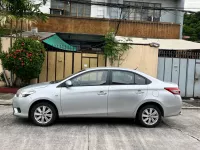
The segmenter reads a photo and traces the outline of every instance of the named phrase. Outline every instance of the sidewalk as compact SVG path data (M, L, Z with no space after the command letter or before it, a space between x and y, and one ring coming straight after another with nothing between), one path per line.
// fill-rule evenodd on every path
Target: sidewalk
M12 105L12 100L11 99L13 98L14 94L10 93L0 93L0 105Z

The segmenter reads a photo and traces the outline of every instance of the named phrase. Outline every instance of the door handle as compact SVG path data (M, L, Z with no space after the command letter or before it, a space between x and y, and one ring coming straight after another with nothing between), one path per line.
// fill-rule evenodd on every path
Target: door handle
M144 94L144 91L141 90L137 90L136 94Z
M101 91L97 94L100 95L106 95L108 93L103 92L105 91Z

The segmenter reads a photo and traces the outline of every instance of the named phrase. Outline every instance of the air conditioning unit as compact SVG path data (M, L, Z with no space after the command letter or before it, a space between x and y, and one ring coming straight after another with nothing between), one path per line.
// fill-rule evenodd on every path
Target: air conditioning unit
M38 31L38 28L36 27L31 27L31 31L33 35L37 35Z
M160 17L154 17L153 20L153 22L160 22Z
M151 21L152 23L153 19L153 16L148 16L147 19L147 21Z

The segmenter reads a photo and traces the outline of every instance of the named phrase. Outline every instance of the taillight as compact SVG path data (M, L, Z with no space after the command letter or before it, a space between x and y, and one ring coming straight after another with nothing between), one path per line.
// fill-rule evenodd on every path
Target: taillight
M180 89L178 88L174 88L170 87L172 88L168 87L170 88L166 88L164 89L170 92L175 95L180 95Z

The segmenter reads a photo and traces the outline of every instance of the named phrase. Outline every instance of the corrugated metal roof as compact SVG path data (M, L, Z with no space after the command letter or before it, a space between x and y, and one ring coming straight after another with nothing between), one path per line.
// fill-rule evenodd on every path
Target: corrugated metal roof
M154 43L158 43L160 45L159 49L172 50L200 50L200 43L193 42L180 39L159 39L143 38L130 37L116 36L116 41L118 41L120 43L124 43L141 44L145 44L143 45Z

